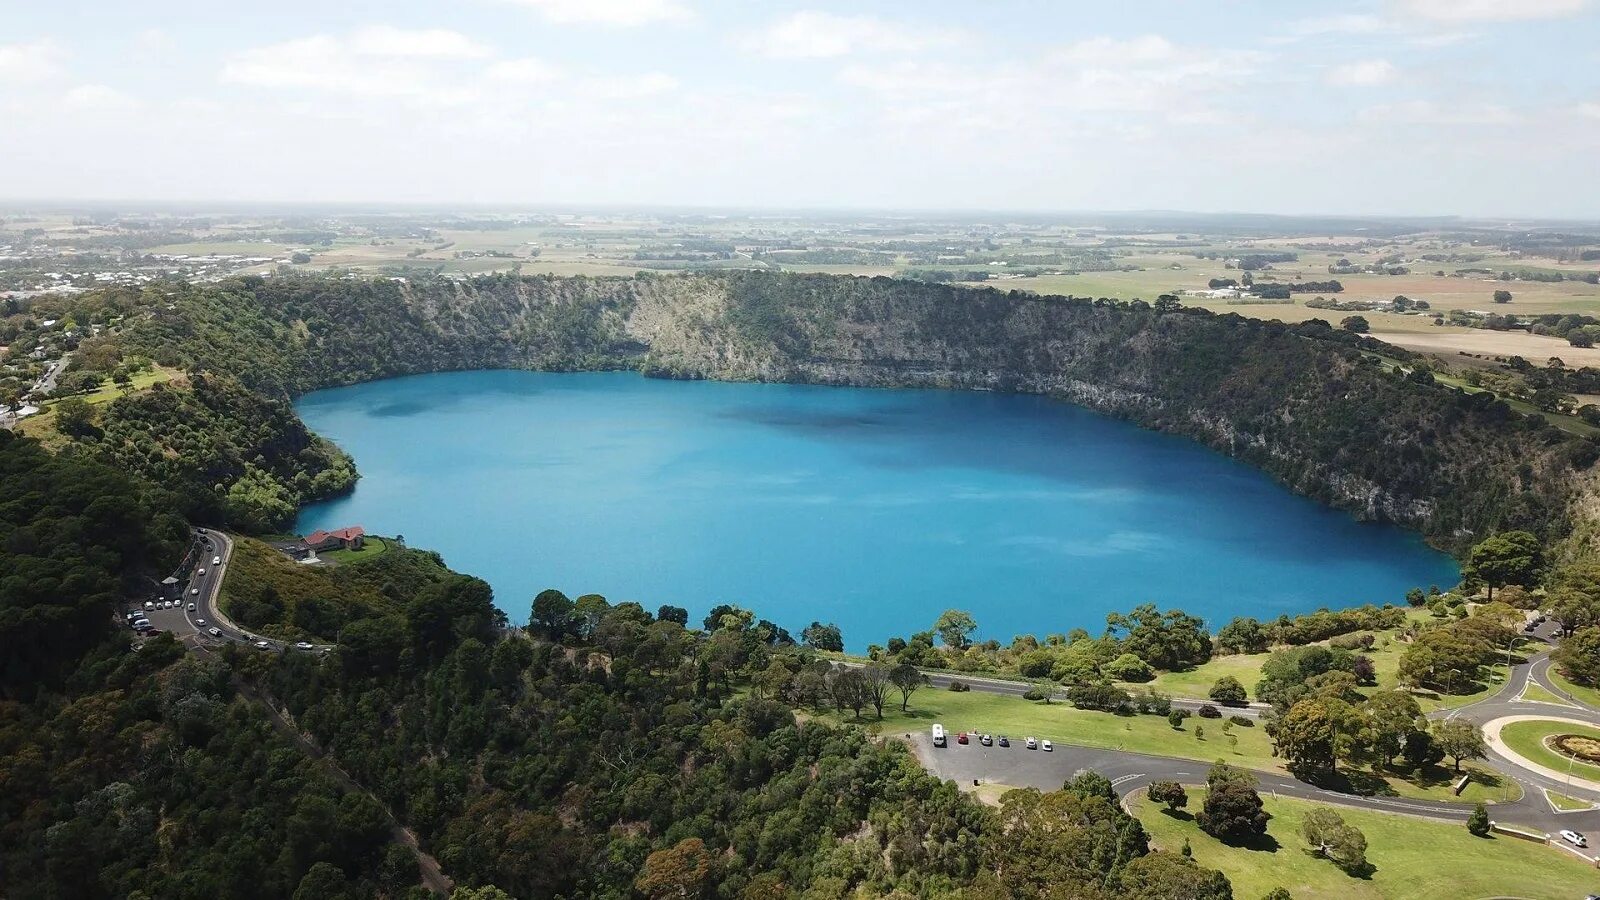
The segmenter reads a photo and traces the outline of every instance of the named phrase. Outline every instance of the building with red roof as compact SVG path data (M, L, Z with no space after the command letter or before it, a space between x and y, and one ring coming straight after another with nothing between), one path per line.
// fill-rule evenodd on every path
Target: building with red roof
M320 530L314 532L304 538L305 544L314 550L340 549L359 550L364 544L364 528L358 525L328 531Z

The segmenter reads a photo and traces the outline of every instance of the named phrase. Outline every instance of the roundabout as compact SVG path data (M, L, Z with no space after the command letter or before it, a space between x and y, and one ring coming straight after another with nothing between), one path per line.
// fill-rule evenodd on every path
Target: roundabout
M1512 763L1572 788L1600 794L1600 727L1578 719L1545 715L1511 715L1490 720L1482 725L1485 740Z

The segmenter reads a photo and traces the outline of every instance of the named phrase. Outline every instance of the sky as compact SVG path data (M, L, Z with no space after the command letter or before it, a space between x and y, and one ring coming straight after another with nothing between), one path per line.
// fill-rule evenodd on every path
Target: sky
M1243 0L1031 0L759 3L748 0L228 0L51 0L0 0L0 199L121 200L498 205L565 205L1067 211L1151 209L1288 213L1600 218L1600 0L1355 0L1341 4Z

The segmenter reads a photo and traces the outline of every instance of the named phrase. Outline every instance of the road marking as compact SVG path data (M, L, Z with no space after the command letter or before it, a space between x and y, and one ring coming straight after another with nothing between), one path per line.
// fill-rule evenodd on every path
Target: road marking
M1140 772L1121 776L1111 779L1111 783L1114 787L1121 784L1137 778L1143 777L1144 773Z

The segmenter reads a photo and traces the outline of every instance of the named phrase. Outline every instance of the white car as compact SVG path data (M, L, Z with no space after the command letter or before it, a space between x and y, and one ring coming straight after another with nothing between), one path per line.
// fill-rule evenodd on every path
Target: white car
M208 634L214 637L221 637L222 633L219 629L215 627L208 628Z
M1563 830L1559 832L1561 837L1569 843L1577 847L1587 847L1586 837L1581 833L1570 830Z
M154 601L145 601L144 606L144 610L152 610L156 608Z
M1035 737L1030 736L1025 739L1025 745L1028 750L1033 750L1038 748L1038 743Z
M308 651L314 649L314 645L306 641L299 641L294 645L297 650Z
M194 621L195 625L203 627L207 624L207 620L203 618L196 618Z
M1043 740L1041 743L1040 749L1045 752L1051 752L1053 749L1053 743L1049 740Z
M187 603L187 610L192 612L197 610L197 605L193 602Z
M271 646L266 640L260 640L255 642L254 646L259 649L263 650L267 650L271 648Z
M221 564L221 560L220 556L214 556L212 562L212 566L217 566Z
M191 589L190 594L193 596L198 596L200 592L199 588L197 587Z
M204 568L200 568L196 571L198 576L203 576L206 574L206 570Z

